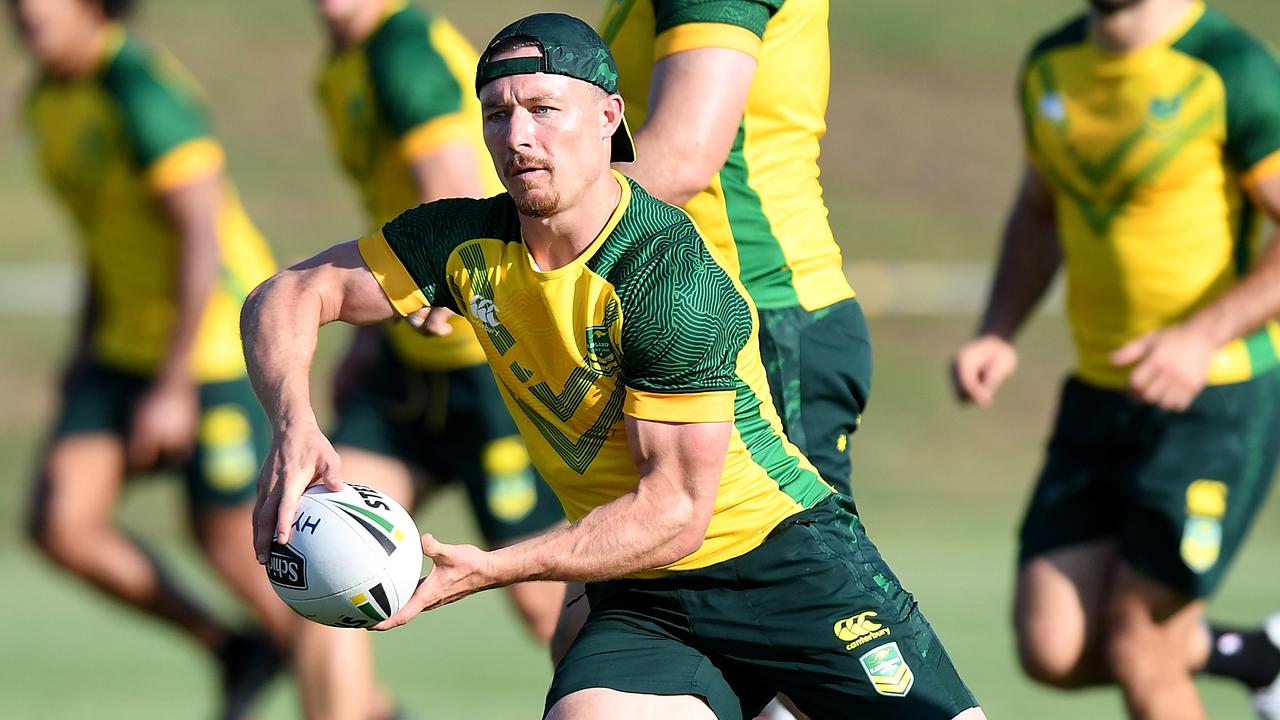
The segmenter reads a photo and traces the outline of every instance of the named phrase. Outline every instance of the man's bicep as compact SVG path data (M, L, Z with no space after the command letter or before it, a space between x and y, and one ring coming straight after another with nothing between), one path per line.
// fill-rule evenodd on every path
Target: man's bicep
M662 136L680 139L672 145L678 149L681 163L696 169L702 181L698 184L705 186L723 165L731 149L741 121L756 68L756 58L739 50L719 47L688 49L663 58L654 65L647 117L643 133L656 132Z
M311 258L291 267L287 272L298 273L309 279L308 285L321 297L323 321L336 320L359 325L370 324L390 319L396 315L396 309L360 252L357 241L349 241L331 247Z
M649 477L671 486L670 491L686 493L701 498L708 493L714 497L719 481L732 432L732 422L699 422L681 423L663 422L626 417L626 427L635 462L641 473L642 483Z
M1251 194L1256 204L1269 216L1273 223L1280 225L1280 172L1259 181L1251 188Z

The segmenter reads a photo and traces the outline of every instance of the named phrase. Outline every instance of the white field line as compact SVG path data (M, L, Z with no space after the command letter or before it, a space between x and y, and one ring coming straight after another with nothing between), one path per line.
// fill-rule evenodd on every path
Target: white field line
M867 314L871 316L971 316L980 312L989 288L991 266L986 263L948 262L944 263L863 261L847 263L845 269ZM72 263L60 262L0 263L0 317L51 317L69 315L79 306L81 271ZM1061 290L1056 285L1043 310L1054 313L1061 312Z

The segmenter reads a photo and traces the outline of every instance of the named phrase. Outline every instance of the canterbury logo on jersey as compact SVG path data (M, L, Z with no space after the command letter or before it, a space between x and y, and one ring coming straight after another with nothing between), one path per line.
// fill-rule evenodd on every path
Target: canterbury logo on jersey
M496 304L492 300L478 295L474 295L469 303L469 312L488 329L494 329L500 324L498 317Z

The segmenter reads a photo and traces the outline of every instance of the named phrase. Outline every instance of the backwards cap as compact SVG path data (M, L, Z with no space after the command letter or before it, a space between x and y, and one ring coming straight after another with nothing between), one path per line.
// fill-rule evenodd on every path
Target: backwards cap
M496 79L512 75L544 73L562 75L593 84L611 95L617 93L618 72L612 53L597 33L581 19L562 13L538 13L518 20L500 31L489 43L479 60L476 73L475 88L478 95L482 87ZM540 50L540 56L491 60L494 46L514 38L527 40ZM635 148L625 117L612 139L611 162L634 162Z

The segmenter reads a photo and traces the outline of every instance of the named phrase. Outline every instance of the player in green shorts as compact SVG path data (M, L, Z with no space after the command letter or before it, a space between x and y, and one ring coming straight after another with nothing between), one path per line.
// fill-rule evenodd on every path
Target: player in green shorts
M1280 219L1280 65L1260 42L1197 0L1090 0L1090 10L1038 41L1024 66L1020 88L1028 157L1021 191L1006 228L994 286L978 335L957 352L953 371L960 395L985 407L1017 364L1011 340L1058 270L1065 264L1068 315L1077 350L1077 368L1065 384L1044 467L1023 522L1015 615L1020 659L1031 678L1065 689L1113 682L1122 688L1131 717L1164 720L1206 717L1191 676L1201 671L1238 680L1250 689L1261 718L1280 719L1280 616L1245 631L1205 625L1204 608L1234 557L1271 483L1280 449L1280 323L1280 246L1258 251L1259 218Z
M563 513L553 493L539 478L502 399L471 326L452 312L440 310L413 319L434 325L436 336L425 337L404 321L360 328L334 378L334 397L339 420L332 435L348 479L380 487L408 508L429 492L430 486L456 481L464 486L481 533L489 547L499 547L563 523ZM359 191L372 229L410 208L445 197L482 197L503 191L484 150L477 101L466 89L478 55L447 20L427 13L404 0L317 0L316 5L333 44L319 77L318 95L337 157ZM299 666L306 710L313 716L348 718L372 711L375 718L386 715L391 708L374 688L373 665L367 634L309 624L302 631ZM535 638L545 643L554 629L565 592L557 583L528 583L509 587L511 597Z
M287 542L300 495L314 481L338 487L342 460L320 431L306 391L318 326L334 321L372 323L438 306L460 313L475 331L535 466L556 493L572 523L494 551L422 537L433 567L405 608L376 628L383 630L478 591L530 580L585 581L592 613L557 668L543 713L550 718L738 719L754 715L780 690L816 718L976 719L984 717L917 605L869 541L847 495L836 491L787 437L773 405L757 339L758 315L747 291L689 217L609 166L635 158L612 54L586 23L566 15L540 14L521 19L498 34L483 53L476 73L486 144L508 192L485 200L449 199L413 208L361 240L338 245L268 280L250 296L241 323L254 386L278 429L262 478L254 539L263 562L273 541Z
M45 176L71 216L80 237L87 281L80 328L62 379L61 411L44 451L35 487L30 529L37 546L51 560L124 604L179 628L216 657L223 674L221 717L244 717L255 693L270 680L298 621L273 593L248 544L254 481L271 433L246 379L236 322L245 294L276 269L269 250L243 210L226 175L222 148L212 136L199 88L169 55L144 45L117 21L129 3L109 0L9 0L24 41L40 69L25 109ZM269 636L228 627L158 565L152 554L116 525L114 513L128 476L160 469L175 469L184 475L194 538L217 575L253 609Z

